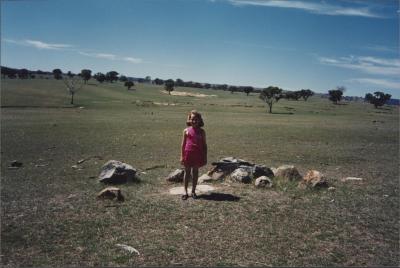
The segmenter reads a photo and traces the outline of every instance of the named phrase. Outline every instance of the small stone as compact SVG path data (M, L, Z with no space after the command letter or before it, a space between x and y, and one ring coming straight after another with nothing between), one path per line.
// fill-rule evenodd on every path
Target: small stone
M262 177L258 177L255 181L255 186L258 187L271 188L273 185L272 181L266 176L260 176Z
M344 178L341 180L342 182L351 181L363 181L363 178L351 177L348 177Z
M10 167L17 167L18 168L22 166L24 164L16 160L15 160L11 162Z
M119 201L124 201L125 198L124 197L122 194L120 189L116 187L108 187L104 189L97 195L97 198L102 199L116 199Z
M336 188L331 186L331 187L328 188L328 191L335 191L336 189Z

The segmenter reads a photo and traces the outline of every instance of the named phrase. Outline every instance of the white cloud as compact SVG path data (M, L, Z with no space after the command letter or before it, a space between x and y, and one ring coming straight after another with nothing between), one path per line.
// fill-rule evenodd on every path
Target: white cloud
M126 61L132 63L138 64L143 62L143 60L139 58L129 57L120 57L116 55L108 53L89 53L81 51L78 51L78 53L85 56L103 59L109 60L113 60Z
M24 41L27 45L32 46L39 49L49 49L56 50L68 48L72 47L71 45L65 44L54 44L46 43L41 41L33 40L24 40Z
M4 38L2 40L8 43L16 44L18 45L34 47L34 48L41 49L58 50L67 49L73 47L72 45L66 44L56 44L46 43L42 41L34 40L16 40Z
M232 4L237 5L248 5L269 7L298 9L313 13L326 15L339 16L357 16L373 18L383 18L383 16L373 12L367 7L345 7L334 5L328 4L324 2L316 3L318 2L300 1L276 0L229 0Z
M123 57L123 60L133 63L142 63L142 59L138 58L129 57L125 57L124 59Z
M400 90L400 82L398 81L384 79L364 78L353 78L346 81L353 82L363 84L371 86L376 86L385 88L394 89ZM378 87L377 91L379 89Z
M398 53L398 48L396 47L392 47L380 45L368 45L370 46L365 46L364 49L372 50L374 51L385 52Z
M80 51L78 53L85 56L97 58L112 60L116 60L117 59L116 55L107 53L88 53Z
M367 73L372 74L379 75L396 76L400 75L400 59L392 59L378 58L369 56L365 57L360 57L350 56L348 57L335 58L321 57L317 58L320 62L320 63L337 67L356 70Z

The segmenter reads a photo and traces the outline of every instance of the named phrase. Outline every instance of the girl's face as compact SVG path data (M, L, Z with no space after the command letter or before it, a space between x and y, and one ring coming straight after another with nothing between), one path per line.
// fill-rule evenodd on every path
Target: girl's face
M190 119L191 125L194 127L199 127L200 120L199 119L196 115L192 114L191 113Z

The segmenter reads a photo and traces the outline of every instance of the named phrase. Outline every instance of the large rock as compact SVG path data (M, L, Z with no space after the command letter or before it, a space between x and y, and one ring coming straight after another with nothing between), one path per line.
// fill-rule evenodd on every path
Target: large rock
M97 195L98 200L99 199L110 199L114 200L115 199L118 201L124 201L124 197L122 194L120 189L115 187L108 187L104 189Z
M241 159L239 159L232 157L225 157L227 158L222 158L221 160L217 162L213 162L212 165L215 166L215 169L221 171L223 171L225 174L233 172L233 171L241 166L253 166L255 165L251 163Z
M250 183L251 181L251 173L247 170L243 168L238 168L232 172L230 176L232 180L239 182L246 183Z
M291 181L297 181L302 180L302 177L296 168L292 165L284 165L279 167L278 167L276 171L275 176L278 177Z
M205 182L209 182L213 181L212 177L207 174L204 174L198 178L198 183L200 184Z
M176 169L176 170L170 173L166 178L167 181L170 182L183 182L184 176L184 170L182 169Z
M139 180L136 176L136 174L137 170L132 167L132 166L122 162L114 160L109 160L104 166L103 164L102 170L99 176L99 181L105 183L125 183L129 181Z
M274 177L274 174L272 170L264 165L255 165L253 168L253 178L257 178L263 176L270 177L268 178Z
M302 183L304 183L308 186L310 186L314 188L319 187L328 187L328 183L326 179L322 173L318 171L314 170L309 170L304 177Z
M272 180L266 176L260 176L262 177L258 177L255 181L255 185L256 187L265 188L271 188L273 185Z

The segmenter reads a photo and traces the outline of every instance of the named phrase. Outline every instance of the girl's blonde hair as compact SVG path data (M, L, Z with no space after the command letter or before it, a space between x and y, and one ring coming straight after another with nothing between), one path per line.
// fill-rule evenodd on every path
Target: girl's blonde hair
M195 110L191 110L193 111L190 111L187 117L186 125L188 126L192 126L190 119L190 118L192 114L194 118L195 116L199 121L199 127L203 127L204 125L204 124L201 114Z

